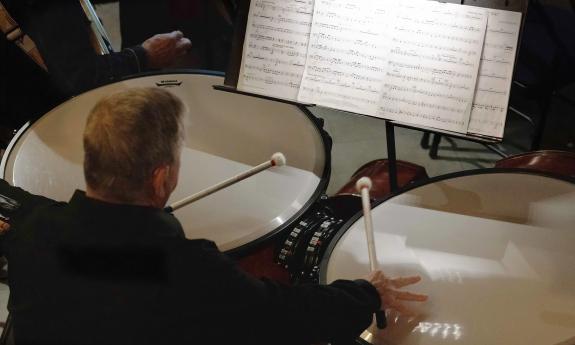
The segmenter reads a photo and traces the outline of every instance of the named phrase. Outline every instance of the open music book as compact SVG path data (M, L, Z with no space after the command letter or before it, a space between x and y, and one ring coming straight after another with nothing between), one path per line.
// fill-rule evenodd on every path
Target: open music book
M304 103L319 105L356 113L379 117L403 123L435 128L472 135L502 138L521 21L521 13L424 0L251 0L237 88L244 91Z

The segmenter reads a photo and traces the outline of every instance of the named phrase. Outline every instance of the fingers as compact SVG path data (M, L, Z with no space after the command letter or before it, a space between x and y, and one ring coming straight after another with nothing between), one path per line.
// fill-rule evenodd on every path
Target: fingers
M174 39L178 40L182 38L183 38L183 33L181 31L177 30L170 33L170 34Z
M406 291L398 291L390 290L389 293L393 295L394 298L398 300L423 302L427 300L428 296L423 294L419 294L413 293Z
M416 316L416 313L412 310L406 306L398 302L397 302L390 304L388 307L391 309L393 309L400 313L401 315L408 316Z
M370 271L369 275L365 278L374 285L378 285L384 283L385 277L382 271L378 270L374 271Z
M397 288L401 288L408 285L414 284L420 281L422 277L418 276L410 276L408 277L402 277L391 279L389 279L389 284L394 287Z
M184 52L185 54L192 46L192 42L187 38L182 38L177 42L176 46L176 50L177 49Z
M6 232L10 229L10 225L7 223L1 220L0 221L0 235L5 233Z
M372 272L372 276L377 279L381 280L385 279L385 277L384 273L380 270L377 270Z
M381 283L385 286L391 286L395 288L400 288L417 283L422 280L420 276L410 276L394 278L386 278L382 271L377 271L371 272L367 279L369 281L377 284Z
M410 276L394 278L388 278L382 273L384 272L378 270L370 273L367 279L379 292L382 302L382 306L387 309L391 309L395 310L401 314L407 316L414 316L417 314L409 308L402 304L402 301L413 302L424 302L428 300L428 296L424 294L412 293L412 292L397 290L409 285L415 284L421 281L421 276Z

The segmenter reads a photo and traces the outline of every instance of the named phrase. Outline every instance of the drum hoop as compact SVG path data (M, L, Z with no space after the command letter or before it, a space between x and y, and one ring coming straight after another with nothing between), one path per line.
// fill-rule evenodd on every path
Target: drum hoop
M312 195L304 205L290 218L281 225L263 236L236 248L226 251L227 254L240 256L250 251L263 245L291 226L325 193L330 179L331 171L331 154L332 142L331 138L323 127L323 121L312 114L308 107L302 105L289 102L278 102L290 104L298 108L310 121L320 137L323 144L324 154L324 167L322 175L318 184ZM164 70L160 72L149 72L139 73L88 91L89 92L116 83L133 79L162 75L179 74L188 74L210 76L224 77L225 73L218 71L186 69L180 69L178 70ZM0 178L4 179L9 156L10 156L14 147L27 131L32 128L34 123L42 118L49 113L57 109L73 99L72 97L53 108L46 113L34 120L28 122L18 130L10 142L0 163ZM246 95L251 97L262 98L255 95Z
M8 160L8 158L14 147L18 142L21 136L30 128L32 124L35 120L33 121L29 121L24 124L16 133L11 140L5 151L0 163L0 178L5 179L5 175L6 167Z
M541 176L575 184L575 177L572 177L545 172L520 168L485 168L483 169L476 169L463 171L441 175L423 181L419 181L401 188L387 197L372 204L372 209L394 198L417 188L445 180L462 177L478 175L497 174L520 174ZM319 266L319 282L322 284L327 284L327 267L332 253L339 241L348 230L363 216L363 212L360 211L346 222L334 236L328 245Z

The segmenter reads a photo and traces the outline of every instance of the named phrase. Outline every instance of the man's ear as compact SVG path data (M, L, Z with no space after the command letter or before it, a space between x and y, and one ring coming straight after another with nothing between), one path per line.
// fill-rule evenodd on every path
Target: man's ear
M165 198L166 194L170 192L168 189L168 184L170 173L170 165L163 165L154 169L152 178L153 196L153 201L155 202L164 198Z

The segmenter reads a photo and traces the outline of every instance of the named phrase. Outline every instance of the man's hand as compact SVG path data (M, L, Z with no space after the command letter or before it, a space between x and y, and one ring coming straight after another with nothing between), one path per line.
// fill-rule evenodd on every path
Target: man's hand
M382 309L388 308L393 309L406 316L414 316L414 313L401 302L404 301L415 301L422 302L427 300L428 296L426 295L397 290L400 288L417 283L421 280L421 276L416 276L393 278L388 278L379 270L370 273L366 279L376 288L380 295L382 303Z
M0 219L0 235L2 235L7 232L10 228L10 224L7 223Z
M191 41L183 36L182 31L174 31L170 33L157 34L143 42L142 47L147 51L147 67L152 69L168 67L174 63L177 58L186 54L192 45Z

